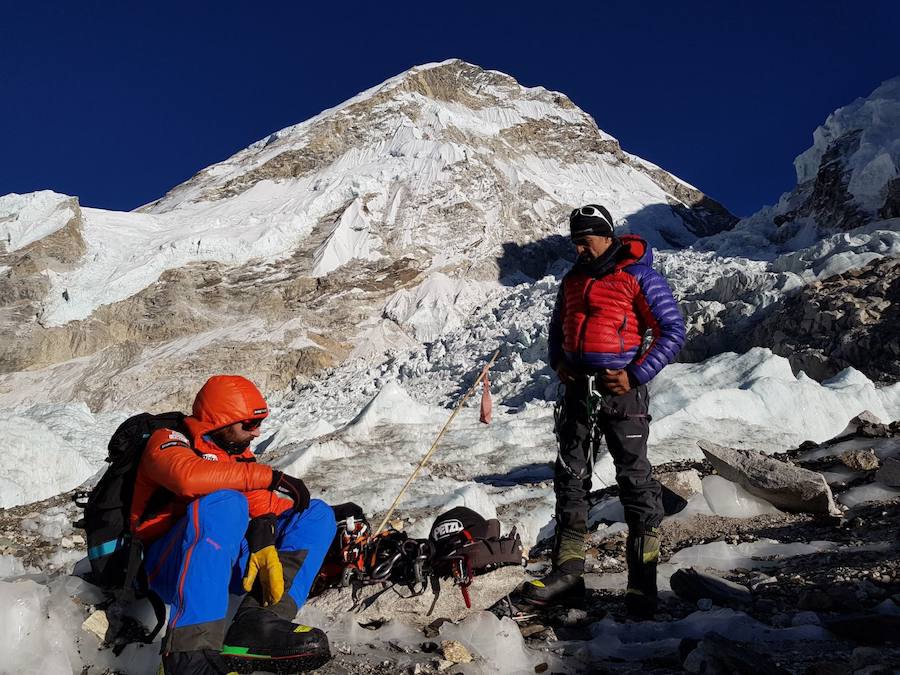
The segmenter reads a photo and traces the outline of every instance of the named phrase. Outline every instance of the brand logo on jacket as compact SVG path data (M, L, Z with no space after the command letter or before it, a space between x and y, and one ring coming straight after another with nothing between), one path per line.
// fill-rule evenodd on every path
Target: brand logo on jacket
M215 454L211 453L204 453L202 456L203 459L209 461L218 461L218 457Z

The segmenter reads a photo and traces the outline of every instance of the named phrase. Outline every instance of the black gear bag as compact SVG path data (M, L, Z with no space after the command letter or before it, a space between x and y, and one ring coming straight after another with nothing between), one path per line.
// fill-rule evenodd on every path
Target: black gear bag
M440 575L452 574L453 565L460 560L465 562L465 569L474 576L489 572L499 567L510 565L521 565L523 561L523 552L521 540L514 527L507 535L500 537L500 522L496 519L486 519L471 509L462 506L456 507L437 517L432 526L429 538L434 548L433 569Z

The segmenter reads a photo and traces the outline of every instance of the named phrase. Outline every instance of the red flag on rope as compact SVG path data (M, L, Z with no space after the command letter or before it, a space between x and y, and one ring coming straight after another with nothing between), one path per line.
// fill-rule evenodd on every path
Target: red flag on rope
M483 386L480 407L480 420L482 423L489 424L492 418L492 403L490 391L490 383L488 375L488 366L485 366L483 373Z

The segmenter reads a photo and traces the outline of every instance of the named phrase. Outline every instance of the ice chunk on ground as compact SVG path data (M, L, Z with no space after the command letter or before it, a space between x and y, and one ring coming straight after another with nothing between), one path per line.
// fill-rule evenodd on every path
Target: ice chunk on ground
M821 626L801 626L785 629L775 629L756 620L743 612L730 609L715 609L710 611L696 612L678 621L670 622L647 621L634 623L618 623L609 617L591 626L592 639L588 644L584 656L591 658L618 658L631 661L646 660L652 657L676 653L682 638L701 639L711 630L729 639L744 642L812 640L827 640L831 637Z
M72 640L80 625L80 619L75 626L67 625L66 617L48 606L50 594L48 588L29 580L12 582L0 582L0 661L4 673L39 673L43 675L70 675L81 670L82 666Z
M0 555L0 579L5 579L10 577L14 577L24 575L26 572L24 565L20 559L10 555Z
M610 497L596 504L590 509L588 518L589 526L602 521L613 522L625 522L624 509L618 497Z
M703 496L714 514L727 517L745 518L768 513L780 513L777 508L765 500L751 494L741 486L717 475L710 475L702 479Z
M456 625L445 623L440 629L440 639L445 640L457 640L485 661L484 673L533 673L536 665L550 661L545 654L533 652L526 647L517 624L507 617L501 619L486 611L473 614L461 623Z
M870 484L858 486L846 491L838 496L838 501L848 507L854 507L867 502L889 500L893 499L900 496L900 488L893 488L884 486L877 483L870 483Z
M668 559L670 564L700 569L711 568L726 571L738 568L752 569L776 565L778 560L764 560L760 558L773 558L780 559L800 555L805 555L835 548L835 542L815 541L808 543L783 543L770 539L761 539L755 542L747 542L735 545L720 541L688 547L677 552Z

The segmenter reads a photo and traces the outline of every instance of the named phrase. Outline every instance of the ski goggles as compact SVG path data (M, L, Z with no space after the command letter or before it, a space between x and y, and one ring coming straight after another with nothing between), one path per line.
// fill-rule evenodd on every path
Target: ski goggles
M580 215L588 217L595 217L599 218L613 229L613 225L609 220L605 214L597 208L591 205L586 205L573 210L570 215L570 220L577 215Z
M259 429L262 423L263 419L259 418L255 419L247 420L240 422L242 430L246 432L250 432Z

